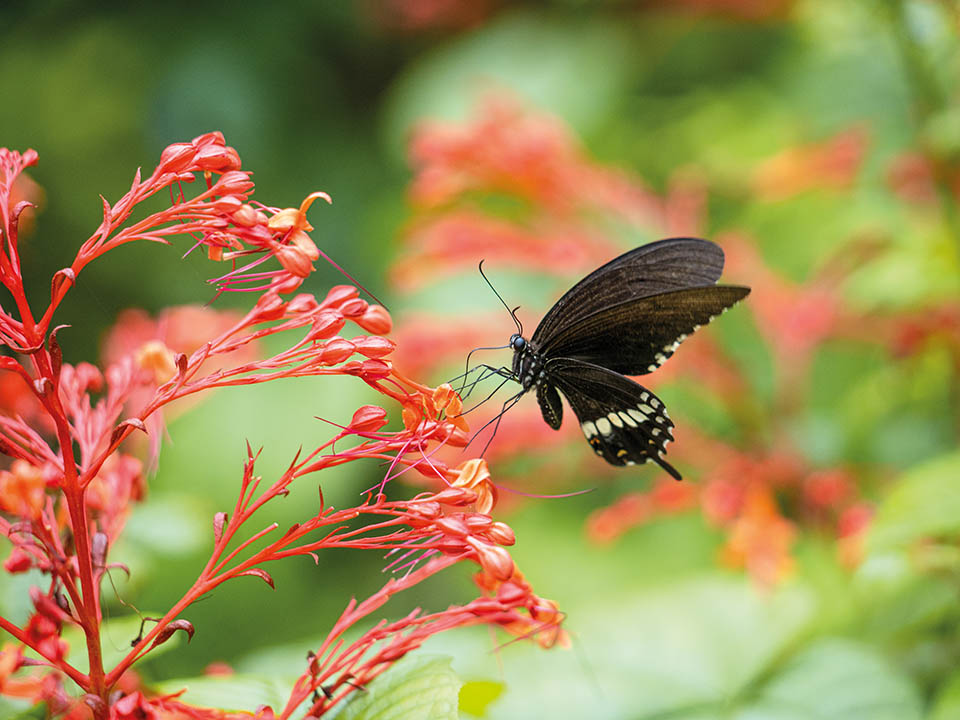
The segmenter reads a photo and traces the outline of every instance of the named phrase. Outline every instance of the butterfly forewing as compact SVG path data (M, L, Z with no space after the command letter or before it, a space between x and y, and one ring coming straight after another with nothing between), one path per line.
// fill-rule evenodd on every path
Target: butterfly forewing
M680 474L662 458L668 443L673 440L672 423L661 400L647 389L618 373L593 364L569 358L549 359L545 364L546 382L555 387L566 397L580 422L581 429L592 448L610 464L625 465L642 464L652 459L675 478L681 479Z
M724 255L721 249L711 242L694 238L670 238L645 245L623 254L592 272L563 295L544 317L531 338L533 342L541 346L548 344L554 333L581 319L606 308L660 293L681 288L714 285L723 272Z
M653 371L667 360L686 337L747 295L750 289L741 287L710 285L670 291L623 302L602 308L591 314L557 328L548 340L543 341L536 349L546 357L569 357L597 364L622 374L637 375Z

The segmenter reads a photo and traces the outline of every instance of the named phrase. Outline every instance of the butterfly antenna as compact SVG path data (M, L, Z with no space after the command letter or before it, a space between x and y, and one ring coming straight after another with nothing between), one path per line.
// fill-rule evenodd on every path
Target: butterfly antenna
M523 334L522 325L516 315L516 310L518 310L519 306L511 310L492 284L483 271L482 266L484 261L481 260L478 267L480 274L491 289L500 301L508 311L518 328L518 333L522 336Z

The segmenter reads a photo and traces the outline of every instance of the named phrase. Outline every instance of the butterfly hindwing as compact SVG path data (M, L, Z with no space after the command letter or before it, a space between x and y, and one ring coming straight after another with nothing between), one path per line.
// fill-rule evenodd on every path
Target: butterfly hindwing
M618 373L593 364L570 358L549 359L544 366L546 382L555 387L566 397L580 422L581 428L591 447L610 464L621 466L645 463L651 459L678 480L682 477L663 457L668 443L673 440L672 430L674 426L661 400L647 389Z
M541 411L544 420L552 429L557 430L561 427L563 406L556 388L552 385L545 383L541 383L537 385L537 398Z
M741 287L709 285L675 290L644 297L603 308L587 316L558 327L549 339L542 342L536 349L547 357L569 357L597 364L623 374L638 375L653 371L668 359L686 337L747 295L750 289Z

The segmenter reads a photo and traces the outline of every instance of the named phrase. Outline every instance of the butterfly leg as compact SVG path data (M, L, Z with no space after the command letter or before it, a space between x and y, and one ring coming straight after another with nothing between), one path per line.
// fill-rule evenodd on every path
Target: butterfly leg
M490 438L485 445L481 455L485 453L496 434L500 421L505 413L509 411L519 400L526 391L522 390L519 393L509 398L504 402L500 412L493 418L486 423L478 430L473 435L470 440L464 448L464 450L488 427L492 424L496 424Z
M497 368L487 365L478 365L467 373L454 379L451 383L459 378L463 378L463 383L458 393L463 401L473 392L477 385L493 376L499 376L508 380L514 378L512 371L504 367ZM480 374L467 384L466 376L477 370L483 370Z

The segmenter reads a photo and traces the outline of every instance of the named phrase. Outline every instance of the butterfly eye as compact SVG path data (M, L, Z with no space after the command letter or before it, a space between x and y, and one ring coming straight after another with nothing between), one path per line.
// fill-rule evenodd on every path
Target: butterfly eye
M515 333L511 338L510 344L512 348L516 351L520 351L524 348L526 344L526 340L521 336Z

